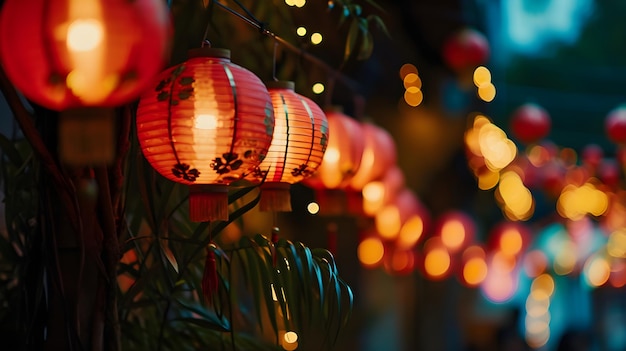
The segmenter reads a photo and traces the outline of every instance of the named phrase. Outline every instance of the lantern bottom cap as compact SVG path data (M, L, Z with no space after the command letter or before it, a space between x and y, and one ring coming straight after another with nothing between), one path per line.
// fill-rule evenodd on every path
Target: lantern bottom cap
M265 182L260 187L261 191L260 206L260 211L292 212L290 190L291 184L282 182Z
M189 212L190 220L194 222L223 221L227 221L229 216L228 209L228 187L225 185L213 185L209 187L203 186L190 186L189 203Z

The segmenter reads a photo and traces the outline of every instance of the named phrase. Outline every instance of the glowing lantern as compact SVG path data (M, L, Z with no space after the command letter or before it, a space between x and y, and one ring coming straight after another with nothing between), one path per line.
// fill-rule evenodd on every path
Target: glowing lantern
M549 134L551 126L551 120L549 115L545 109L533 103L528 103L521 106L514 111L511 120L511 129L513 134L520 142L528 144L536 142L545 137Z
M321 163L328 140L328 123L324 112L311 100L294 92L294 82L271 82L267 84L274 109L275 122L274 133L271 145L266 156L261 163L259 167L263 174L253 174L252 178L259 181L265 176L265 181L261 186L260 207L262 211L291 211L289 186L312 175Z
M66 162L80 164L102 161L110 161L114 155L114 136L113 113L111 109L96 110L83 108L118 106L137 98L146 88L165 63L169 47L170 22L166 5L162 0L138 0L134 1L118 0L105 1L101 0L9 0L4 3L0 20L0 59L8 77L28 99L47 108L64 112L59 127L59 153Z
M402 190L405 185L404 175L400 169L396 165L386 171L386 172L381 181L373 181L365 185L362 191L363 199L363 210L368 216L373 216L386 205L391 202L392 202L400 190Z
M487 62L490 52L489 43L483 34L471 28L463 28L455 33L445 41L443 48L443 56L447 64L452 68L458 71L470 69L471 70Z
M337 110L328 110L326 116L328 121L329 131L328 145L321 164L313 177L307 178L304 182L308 185L316 189L336 189L346 187L359 168L364 150L363 132L360 123Z
M259 165L266 155L271 142L274 126L274 115L270 97L263 82L251 72L230 62L230 51L200 47L189 52L190 59L161 73L155 87L142 96L137 113L137 133L144 156L159 173L170 180L188 185L190 190L189 202L190 218L195 221L224 220L228 218L227 185L251 173L260 173Z
M382 178L386 171L395 165L397 156L396 154L395 143L391 135L385 130L371 123L366 122L361 124L362 132L362 137L364 141L364 148L359 168L350 181L350 188L357 190L361 190L367 183Z
M608 138L613 142L618 144L622 144L626 143L626 106L620 106L610 111L605 120L605 128Z
M375 218L375 226L380 236L385 239L394 240L398 237L402 228L402 225L414 215L418 214L426 223L427 212L414 193L409 188L403 188L397 195L393 202L389 203L376 213ZM422 226L427 226L424 222Z

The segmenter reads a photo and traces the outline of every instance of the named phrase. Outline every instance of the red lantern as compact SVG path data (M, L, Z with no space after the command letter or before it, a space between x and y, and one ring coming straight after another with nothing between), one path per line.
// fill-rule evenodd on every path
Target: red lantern
M326 116L319 106L307 97L294 93L294 82L272 82L267 84L274 109L275 123L273 139L267 154L258 168L265 174L252 174L253 178L258 182L265 176L265 181L261 186L261 191L260 207L262 211L291 211L290 198L290 185L298 182L312 175L321 163L328 140L328 122Z
M397 165L387 170L381 181L374 181L365 185L362 191L363 199L363 211L366 215L373 216L385 206L393 201L399 192L405 185L405 179L402 171Z
M129 102L142 93L165 62L170 31L170 24L167 7L162 0L82 0L78 1L64 0L8 0L4 3L0 20L0 58L8 77L26 97L43 106L55 110L87 106L115 106Z
M626 106L621 106L612 110L607 116L605 122L605 129L608 136L611 141L618 144L622 144L626 143Z
M362 133L362 138L364 141L364 148L359 168L350 181L350 188L357 190L361 190L367 183L382 178L386 171L395 165L397 156L396 153L395 143L391 135L385 130L371 123L361 123Z
M551 120L547 111L538 105L531 103L527 103L515 110L511 118L511 129L513 134L520 142L528 144L536 142L545 137L549 134L551 126Z
M79 1L63 0L7 0L3 6L0 21L0 59L8 77L27 98L47 108L63 112L58 126L59 154L62 161L76 165L110 162L115 156L115 134L113 109L102 109L124 104L138 97L162 67L168 54L170 34L170 24L167 7L162 0L109 0L83 0Z
M226 220L228 216L227 185L251 173L260 173L259 165L265 156L270 145L274 127L274 116L270 97L263 82L251 72L230 62L230 52L225 50L202 48L189 51L190 60L164 71L158 78L155 87L141 97L137 115L137 133L144 156L158 172L168 179L190 186L190 216L193 221Z
M443 47L443 56L447 64L453 69L459 71L475 68L487 62L490 54L489 44L484 35L476 30L469 28L463 28L447 39Z
M364 150L364 143L361 126L359 122L337 110L326 111L326 116L328 121L329 131L328 145L321 164L318 169L315 175L303 181L308 185L316 189L334 189L346 187L359 168Z

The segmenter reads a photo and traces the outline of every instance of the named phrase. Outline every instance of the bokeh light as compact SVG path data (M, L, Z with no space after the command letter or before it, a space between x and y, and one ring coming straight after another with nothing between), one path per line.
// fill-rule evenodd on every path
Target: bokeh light
M307 205L307 211L311 214L316 214L319 212L320 208L319 204L315 202L312 202Z
M370 237L363 240L358 246L357 251L357 255L361 263L365 266L374 266L380 263L383 258L385 250L384 251L384 246L380 239L375 237Z
M307 32L307 30L306 28L301 26L302 27L298 27L296 31L297 35L301 37L305 36Z
M310 40L312 44L317 45L321 43L323 39L323 36L319 33L316 32L311 35Z
M316 94L322 94L320 93L324 92L325 88L324 84L317 82L319 83L315 83L312 87L312 92Z

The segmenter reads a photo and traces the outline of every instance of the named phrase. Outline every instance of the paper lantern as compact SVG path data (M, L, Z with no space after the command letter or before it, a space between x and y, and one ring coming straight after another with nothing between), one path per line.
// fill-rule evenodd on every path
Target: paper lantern
M490 54L490 49L489 44L484 35L476 30L469 28L463 28L456 32L445 41L443 48L443 56L449 67L459 71L468 69L472 70L478 66L486 63Z
M354 119L344 114L338 109L325 111L328 122L329 132L328 145L321 164L318 169L315 175L305 180L305 184L315 189L338 189L346 187L359 168L364 150L363 132L360 123Z
M87 107L114 107L128 102L138 97L161 69L167 58L171 30L167 7L162 0L73 0L6 0L0 18L0 59L9 79L28 99L47 108L58 111L72 109L61 120L59 128L59 152L66 162L84 164L96 159L111 160L114 154L114 130L112 110L75 109Z
M626 106L620 106L610 111L605 120L605 128L608 138L613 142L618 144L622 144L626 143Z
M259 164L264 159L270 145L274 128L274 115L270 97L263 82L251 72L231 62L229 50L201 48L189 51L189 60L165 71L158 78L155 87L142 96L137 113L137 134L144 156L159 173L170 180L188 185L190 190L189 204L191 221L224 220L228 219L227 185L250 174L260 173Z
M400 190L404 189L405 183L405 179L402 171L399 167L395 166L386 171L386 173L380 181L373 181L366 184L362 190L363 202L363 211L366 215L373 216L385 206L393 201Z
M349 184L351 189L360 190L369 182L381 179L388 169L392 168L396 163L397 157L395 143L391 135L384 129L372 123L365 122L361 124L362 132L362 138L364 141L364 148L359 168L352 178Z
M549 134L551 126L551 120L547 111L540 106L532 103L528 103L521 106L514 111L511 120L511 129L513 134L520 142L528 144L536 142L545 137Z
M290 196L290 185L298 182L312 175L321 163L328 140L328 122L326 116L319 106L307 97L294 93L294 82L271 82L267 85L274 109L275 123L273 138L267 154L259 167L263 174L252 174L251 176L255 181L265 180L261 187L260 210L265 211L291 211Z

